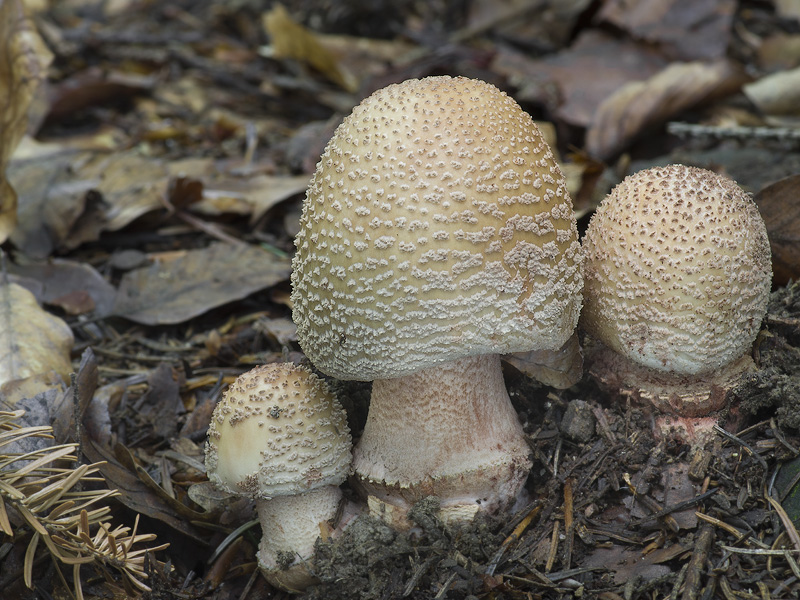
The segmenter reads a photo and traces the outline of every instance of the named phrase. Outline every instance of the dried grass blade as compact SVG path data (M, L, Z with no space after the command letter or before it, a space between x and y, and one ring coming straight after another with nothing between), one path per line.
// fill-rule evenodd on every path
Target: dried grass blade
M791 519L778 501L771 497L765 490L764 495L770 504L779 516L788 536L794 545L795 549L800 550L800 536Z
M30 589L33 589L32 580L32 572L36 549L40 538L39 534L35 532L32 536L31 540L26 550L23 567L24 581L25 585Z
M1 532L9 536L13 536L13 530L6 509L4 500L0 496L0 532Z

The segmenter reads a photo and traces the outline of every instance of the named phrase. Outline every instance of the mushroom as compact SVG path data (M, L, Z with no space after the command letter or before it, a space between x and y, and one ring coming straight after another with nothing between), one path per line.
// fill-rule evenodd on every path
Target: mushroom
M339 126L319 161L304 203L292 272L293 317L303 351L319 370L339 379L374 381L366 427L353 453L356 479L374 512L398 526L406 525L405 514L415 501L430 495L439 496L444 521L469 520L478 509L496 510L515 502L530 469L529 448L502 379L500 354L561 347L575 330L581 303L581 253L572 205L563 176L549 148L530 116L504 93L486 82L443 76L407 81L380 89L360 103Z
M349 473L351 458L351 438L344 411L322 380L305 368L288 363L259 366L239 376L226 392L214 411L209 429L205 459L209 480L218 487L229 492L254 498L262 530L258 556L259 567L271 583L289 591L300 592L316 581L308 567L322 523L335 519L342 501L342 493L339 487Z
M744 374L755 367L750 352L766 311L771 282L770 248L764 223L754 202L733 180L706 170L678 164L644 170L627 177L604 199L590 221L583 244L585 256L585 287L581 327L602 344L588 351L589 371L605 384L651 404L663 416L658 419L660 428L675 426L690 440L701 444L705 433L717 422L714 414L726 405L729 393Z

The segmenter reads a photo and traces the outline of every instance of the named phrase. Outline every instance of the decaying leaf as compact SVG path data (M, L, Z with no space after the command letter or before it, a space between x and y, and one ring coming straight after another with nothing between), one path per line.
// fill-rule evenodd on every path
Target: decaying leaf
M651 48L628 40L621 40L597 30L589 30L580 34L570 47L547 58L535 60L521 53L499 47L493 64L493 69L506 76L521 89L513 95L517 101L534 101L550 107L559 118L573 125L583 127L590 124L599 105L620 88L632 81L639 81L653 75L665 66L666 61Z
M105 316L111 312L116 294L116 289L95 269L90 264L62 259L53 259L45 262L27 262L23 264L9 263L8 270L12 274L34 280L41 284L41 290L37 298L41 303L61 307L67 314L77 314L93 311L96 316ZM90 310L71 310L82 305ZM87 298L83 302L79 302L84 294Z
M629 83L608 98L598 107L586 137L586 148L590 155L602 159L609 159L619 152L645 131L679 112L717 95L731 92L743 84L743 74L731 63L724 60L711 63L696 62L671 64L659 73L645 81Z
M236 245L217 243L205 249L187 251L170 260L156 260L152 265L126 273L121 282L113 313L139 323L150 325L179 323L201 314L212 308L244 297L256 291L273 285L287 278L290 272L290 261L257 247L244 244Z
M656 45L673 57L682 60L718 59L725 55L730 39L730 34L737 3L733 0L613 0L604 2L597 19L605 20L627 31L634 37Z
M92 441L87 441L84 447L84 452L87 459L99 463L99 469L109 486L119 491L118 500L135 512L160 520L197 543L205 544L204 536L191 523L187 515L177 512L174 505L167 505L158 498L152 489L137 476L135 462L127 449L118 444L116 456L108 449ZM204 520L202 514L183 507L197 520ZM126 465L119 463L118 456L127 461Z
M503 359L523 373L538 380L546 385L560 389L566 389L577 383L583 375L583 356L577 334L575 332L562 347L556 350L541 350L515 353L503 356Z
M70 353L74 340L71 329L60 319L41 309L32 293L19 285L12 283L1 283L0 288L0 384L13 380L20 379L54 370L66 379L71 370Z
M22 0L5 0L0 3L0 98L0 243L8 239L16 224L16 196L13 188L5 178L5 169L14 150L28 128L28 112L38 88L52 59L52 55L43 43L30 19L25 14Z
M22 160L13 159L8 167L8 180L18 194L18 225L11 235L11 242L30 258L46 258L56 249L65 246L71 229L83 214L86 206L86 193L97 186L97 180L76 177L76 168L85 158L85 153L66 151L53 155L41 155L34 158Z
M357 83L355 79L317 40L313 33L292 19L285 7L277 2L271 10L263 15L263 24L271 39L272 55L275 59L290 58L307 63L335 83L347 91L354 92L357 88Z
M782 71L764 77L743 87L744 93L762 113L769 115L790 115L795 116L800 115L800 67L794 69Z
M109 208L106 214L106 230L115 231L127 225L139 217L163 206L163 200L166 196L169 178L167 166L162 161L144 156L135 150L116 152L109 155L98 155L80 171L80 175L83 179L97 181L97 186Z
M773 276L774 282L779 285L785 285L790 279L796 281L800 278L800 202L800 175L792 175L765 187L756 194L755 200L766 224L772 252Z
M280 202L296 194L303 193L306 189L310 180L310 176L287 176L259 175L245 180L228 178L217 179L204 189L202 200L192 207L193 211L208 215L216 215L227 213L250 215L250 222L255 223L271 208Z

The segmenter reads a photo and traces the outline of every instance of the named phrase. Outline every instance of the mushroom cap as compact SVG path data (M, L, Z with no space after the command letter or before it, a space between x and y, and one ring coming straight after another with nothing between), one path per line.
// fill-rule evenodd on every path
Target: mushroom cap
M341 379L369 380L396 377L466 356L557 348L564 344L576 326L581 304L581 253L572 205L562 174L537 126L515 101L493 86L481 81L443 76L407 81L377 91L358 105L337 129L318 164L304 204L293 263L293 317L303 351L320 370Z
M707 170L679 165L646 169L627 177L605 198L591 219L584 239L585 267L584 309L581 319L582 327L611 349L646 367L683 374L701 374L717 369L744 354L754 342L766 310L771 281L771 259L766 227L754 202L734 181Z
M351 458L351 438L344 410L322 380L307 369L288 363L276 363L257 367L239 376L226 392L214 411L209 429L205 457L209 480L229 492L260 498L297 494L328 485L340 485L349 473Z

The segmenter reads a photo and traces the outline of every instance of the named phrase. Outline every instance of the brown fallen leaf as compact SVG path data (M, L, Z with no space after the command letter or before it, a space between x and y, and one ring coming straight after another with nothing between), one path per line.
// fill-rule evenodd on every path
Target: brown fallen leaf
M263 14L263 25L270 37L272 50L272 57L277 59L288 58L307 63L330 80L349 92L356 92L358 84L354 76L325 49L316 38L314 33L292 19L287 10L282 4L276 3L271 10Z
M293 176L260 175L246 179L217 178L203 190L203 199L192 207L192 211L207 215L218 215L224 213L250 215L250 222L255 223L272 207L294 195L304 193L311 177L305 175Z
M5 178L5 169L15 148L26 132L29 124L28 113L40 84L46 75L46 70L52 59L52 55L40 38L32 21L26 16L23 2L19 0L6 0L0 3L0 99L0 244L9 238L16 225L17 199L13 188Z
M31 158L19 160L15 157L8 166L8 180L18 194L18 223L10 238L14 245L26 255L33 258L44 259L50 256L54 250L66 247L70 232L85 212L87 193L98 185L98 180L85 178L76 172L76 167L85 159L86 153L66 150L56 154L44 154Z
M119 288L113 314L147 325L180 323L225 303L240 299L258 290L269 287L288 278L291 268L289 259L248 244L234 245L223 243L216 243L204 249L187 251L169 260L156 260L152 265L129 272L124 275Z
M190 518L197 520L205 520L202 514L185 507L189 515L178 511L175 506L166 504L138 475L137 471L142 468L136 464L129 451L120 444L116 444L116 456L110 450L91 440L85 440L83 451L87 459L93 463L102 463L99 468L109 488L119 491L118 500L133 511L161 521L189 538L195 543L207 545L206 536L190 523ZM119 461L118 456L124 461L124 465Z
M750 100L763 114L772 115L779 115L796 116L800 115L800 67L789 70L780 71L762 78L743 87L743 92Z
M523 373L538 380L546 385L560 389L567 389L579 381L583 373L583 357L577 333L575 333L561 348L554 350L541 350L504 355L503 359Z
M112 309L117 290L95 269L90 264L63 259L52 259L44 262L27 262L23 264L8 263L8 271L12 274L39 282L42 286L37 298L43 304L59 306L69 314L80 314L94 310L95 316L106 316Z
M71 371L70 352L74 342L72 331L62 320L44 311L38 304L32 293L19 285L12 283L0 283L0 384L31 376L54 371L66 379Z
M712 98L730 93L739 88L745 82L745 76L733 63L725 60L711 63L697 62L671 64L660 72L647 80L627 84L599 105L586 135L586 150L593 157L605 160L612 158L648 129L666 120L674 114Z
M719 59L725 55L730 41L732 24L737 5L736 0L715 0L709 1L687 0L612 0L604 3L597 16L599 20L608 22L630 33L634 38L643 40L658 47L671 57L681 60Z
M596 109L603 101L629 82L642 80L655 74L666 65L666 61L651 48L629 40L621 40L597 30L587 30L579 35L575 41L568 49L543 59L535 60L521 53L501 47L497 48L492 69L508 78L519 90L513 95L517 101L532 101L548 106L559 119L580 127L588 126L594 117Z
M755 194L755 200L765 222L772 251L773 277L774 284L785 285L790 280L800 280L800 204L797 200L800 195L800 175L792 175L767 186Z

